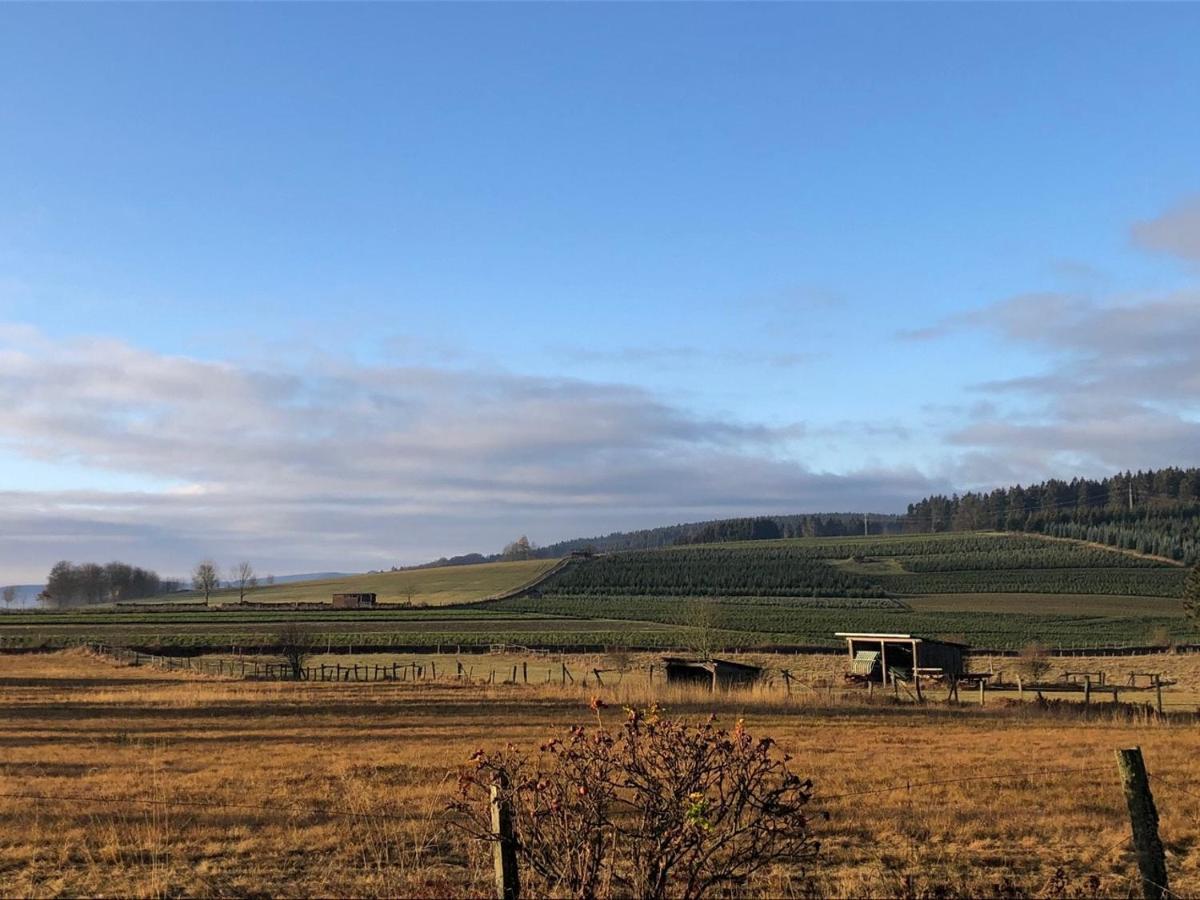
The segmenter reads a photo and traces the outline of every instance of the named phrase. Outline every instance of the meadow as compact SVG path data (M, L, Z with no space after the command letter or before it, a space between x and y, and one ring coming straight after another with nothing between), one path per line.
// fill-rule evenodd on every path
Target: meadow
M1150 767L1174 890L1185 896L1200 893L1200 826L1192 787L1200 776L1195 717L1160 722L1099 707L1043 710L997 702L984 707L839 700L816 692L788 697L775 689L714 695L629 679L608 686L482 685L443 680L412 684L254 683L120 666L78 651L0 657L0 706L6 724L0 773L0 884L7 895L229 896L463 896L489 892L490 854L451 826L444 811L456 769L476 748L531 747L594 715L586 704L596 694L613 705L600 713L609 725L621 721L620 705L658 702L682 717L701 718L715 712L729 727L740 717L753 734L775 737L799 773L815 781L812 827L822 846L817 862L806 872L775 868L747 887L746 893L774 896L1126 896L1135 890L1126 813L1113 761L1113 749L1140 744ZM1195 658L1177 657L1178 664L1195 676Z
M379 603L421 606L442 606L471 601L509 591L534 579L555 565L556 560L535 559L488 563L466 566L446 566L371 573L282 584L261 584L250 591L246 599L255 603L328 603L333 592L359 592L376 593ZM237 589L227 587L211 593L211 604L236 603L240 597ZM203 600L203 595L190 590L171 596L174 601L192 603Z

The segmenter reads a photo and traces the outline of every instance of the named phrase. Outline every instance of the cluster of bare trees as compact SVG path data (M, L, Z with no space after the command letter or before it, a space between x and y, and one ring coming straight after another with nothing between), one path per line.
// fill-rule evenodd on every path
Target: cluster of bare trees
M103 565L94 563L74 564L68 561L60 561L53 566L48 576L46 585L39 597L44 605L55 608L147 598L171 592L179 587L177 582L161 579L155 572L117 561Z
M192 572L192 585L193 589L204 594L205 603L209 601L211 593L223 587L217 564L210 559L199 562ZM259 587L259 579L250 561L242 561L231 567L228 579L225 584L238 590L239 602L243 602L247 594ZM274 575L267 575L263 581L268 587L274 583Z
M534 558L538 549L537 545L529 540L527 536L523 535L516 540L506 545L501 553L504 560L522 560Z

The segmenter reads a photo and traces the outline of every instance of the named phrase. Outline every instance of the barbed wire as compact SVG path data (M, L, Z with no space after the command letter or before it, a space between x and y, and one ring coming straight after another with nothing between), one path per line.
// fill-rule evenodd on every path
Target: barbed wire
M357 812L318 807L237 803L223 803L167 798L133 798L93 795L40 794L12 792L0 792L0 799L15 799L39 802L71 802L160 807L175 807L299 814L330 818L365 819L379 818L406 822L419 821L422 817L406 816L381 811Z
M1175 782L1164 778L1156 773L1147 772L1148 778L1155 780L1164 785L1173 789L1194 800L1200 801L1200 794L1192 791Z
M944 779L922 782L906 782L884 787L844 793L826 797L814 796L814 802L830 802L855 797L866 796L929 787L977 781L993 781L1012 780L1061 774L1095 773L1097 769L1088 768L1051 769L1002 774L965 776L951 779Z

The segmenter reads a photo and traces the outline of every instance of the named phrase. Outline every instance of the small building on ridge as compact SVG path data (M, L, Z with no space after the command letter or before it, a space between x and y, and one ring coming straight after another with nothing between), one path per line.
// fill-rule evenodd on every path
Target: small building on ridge
M377 597L375 593L334 593L332 597L332 607L342 609L364 609L375 608L377 604Z

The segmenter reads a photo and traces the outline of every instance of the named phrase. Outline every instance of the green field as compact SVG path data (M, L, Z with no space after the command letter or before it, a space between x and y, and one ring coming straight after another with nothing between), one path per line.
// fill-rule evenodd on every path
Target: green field
M374 592L381 604L408 603L419 606L442 606L477 600L518 587L534 579L556 564L557 560L538 559L462 566L451 566L354 575L334 579L309 581L259 587L249 592L246 600L257 603L329 603L334 592ZM239 593L233 589L222 589L211 594L211 603L237 603ZM193 592L173 595L173 600L192 603L203 600L203 596Z
M503 600L482 599L531 581L554 565L554 561L503 563L367 575L261 589L250 596L257 601L325 602L333 591L375 591L388 606L375 610L182 610L171 612L81 610L0 615L0 647L57 647L92 640L151 649L271 648L283 623L297 620L326 649L400 648L507 643L539 647L614 646L687 649L701 645L740 648L837 646L836 631L881 630L957 638L982 649L1016 649L1034 640L1061 647L1143 646L1168 640L1199 642L1177 599L1187 570L1164 561L1085 544L992 533L869 538L808 539L691 546L610 554L569 565L544 581L536 592Z

